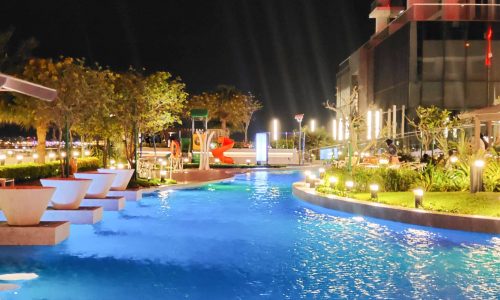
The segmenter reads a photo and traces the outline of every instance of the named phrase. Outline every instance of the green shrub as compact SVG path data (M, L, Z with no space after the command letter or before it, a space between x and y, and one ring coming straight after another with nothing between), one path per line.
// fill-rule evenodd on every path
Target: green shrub
M60 160L43 164L33 163L27 163L12 165L0 166L0 178L14 178L16 182L23 182L34 181L43 178L60 176L61 172L61 167ZM81 158L77 160L78 168L79 171L83 171L96 170L99 166L99 160L94 157L89 157L85 158Z
M88 157L84 158L81 158L77 159L77 163L78 169L79 172L90 171L98 169L100 166L100 162L99 158L95 157Z
M404 168L397 169L383 168L369 168L356 166L350 174L346 169L339 169L335 168L330 170L327 175L327 177L334 176L338 178L339 182L336 188L343 190L345 189L345 182L348 180L352 180L355 184L353 191L356 192L369 192L369 188L371 184L378 184L381 191L406 191L416 186L420 179L420 174L416 170Z
M500 192L500 162L491 160L493 161L488 162L486 166L484 171L483 180L485 191L490 192Z

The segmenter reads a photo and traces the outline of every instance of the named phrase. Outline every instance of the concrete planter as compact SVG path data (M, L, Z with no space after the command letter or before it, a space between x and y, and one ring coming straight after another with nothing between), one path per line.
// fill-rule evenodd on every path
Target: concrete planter
M82 200L91 184L92 180L87 179L65 178L50 178L46 179L40 179L41 182L44 187L55 187L56 190L51 200L54 209L78 209Z
M1 188L0 191L0 206L5 216L8 225L17 226L29 226L38 225L42 216L46 209L51 198L55 192L55 188L50 187L28 186L15 186L17 187Z
M112 184L111 189L111 190L118 191L122 191L126 190L128 184L131 178L134 173L134 169L98 169L98 172L103 173L113 173L117 175Z
M96 198L101 199L106 197L112 185L114 180L117 176L117 174L113 173L88 172L87 172L83 173L75 173L73 177L80 179L91 179L92 181L88 190L85 196L87 198Z

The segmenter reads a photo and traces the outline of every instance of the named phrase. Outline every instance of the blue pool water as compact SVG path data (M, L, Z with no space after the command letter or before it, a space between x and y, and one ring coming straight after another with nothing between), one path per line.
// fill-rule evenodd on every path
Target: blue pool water
M38 279L20 282L21 288L13 292L0 292L0 299L301 299L370 298L393 299L424 298L458 299L465 298L494 299L500 296L500 236L431 229L366 218L323 209L305 204L291 195L291 183L299 179L299 173L263 172L239 175L232 182L213 184L197 189L161 193L148 196L138 203L129 202L123 212L105 212L103 221L96 225L72 225L70 239L55 247L0 247L0 273L34 272L40 275Z

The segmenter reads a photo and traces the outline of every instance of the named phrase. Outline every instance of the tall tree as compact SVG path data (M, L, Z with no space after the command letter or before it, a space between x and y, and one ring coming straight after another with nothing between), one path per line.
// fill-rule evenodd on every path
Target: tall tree
M247 143L248 141L248 129L251 122L255 113L263 107L262 103L256 99L254 95L249 93L241 96L241 100L240 113L240 127L244 133L244 142Z

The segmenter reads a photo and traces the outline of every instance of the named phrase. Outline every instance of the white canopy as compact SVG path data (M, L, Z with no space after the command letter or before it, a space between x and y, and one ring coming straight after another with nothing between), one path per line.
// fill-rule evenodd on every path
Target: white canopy
M57 91L53 89L23 80L7 75L0 73L0 92L4 91L11 92L15 92L19 93L40 99L46 101L53 101L57 96Z

